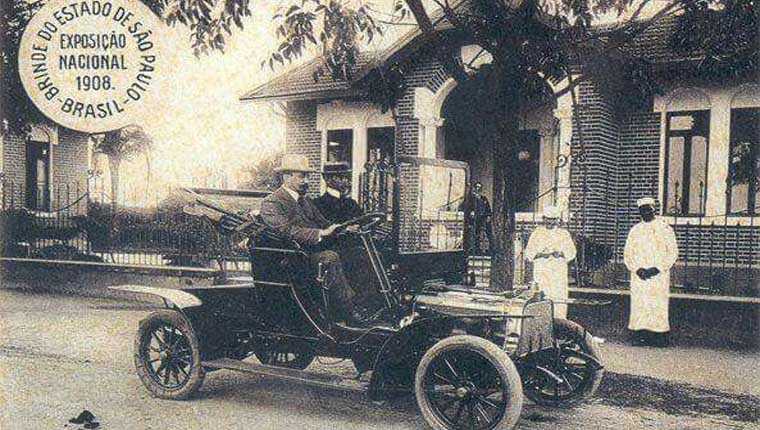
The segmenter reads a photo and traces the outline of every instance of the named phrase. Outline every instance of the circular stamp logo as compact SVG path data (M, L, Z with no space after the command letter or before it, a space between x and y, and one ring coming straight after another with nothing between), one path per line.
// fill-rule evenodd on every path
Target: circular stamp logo
M27 94L39 109L52 120L66 127L83 132L94 133L109 131L133 124L149 110L158 90L154 82L161 71L159 50L161 22L156 15L141 2L133 0L53 0L41 8L33 17L24 31L19 50L19 73Z

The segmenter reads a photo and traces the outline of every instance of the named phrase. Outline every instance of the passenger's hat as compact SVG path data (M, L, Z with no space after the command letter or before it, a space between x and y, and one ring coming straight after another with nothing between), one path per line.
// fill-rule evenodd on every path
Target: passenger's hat
M280 173L285 172L316 172L318 171L310 167L308 159L305 155L299 154L285 154L282 159L280 167L276 168L275 171Z
M322 174L326 176L332 175L336 175L351 174L352 170L349 164L345 162L327 162L323 165Z
M543 212L544 218L555 219L557 219L561 217L561 210L556 206L546 206Z
M647 206L651 206L654 207L655 205L655 201L653 198L649 197L644 197L642 198L641 198L636 201L637 207Z

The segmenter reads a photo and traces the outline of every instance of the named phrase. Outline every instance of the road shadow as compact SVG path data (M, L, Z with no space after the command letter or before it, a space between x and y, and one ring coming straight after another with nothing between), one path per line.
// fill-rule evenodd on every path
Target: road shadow
M196 399L217 400L236 403L244 407L248 404L255 404L257 408L277 410L282 412L308 416L317 421L327 421L346 422L357 421L371 423L382 423L384 428L424 428L425 424L417 408L416 401L413 395L400 397L382 402L373 402L362 392L351 392L314 387L271 378L221 371L208 375L207 382L195 397Z
M613 406L646 409L664 412L671 415L688 415L693 416L708 415L725 416L735 421L746 422L760 422L760 398L756 396L736 394L715 389L696 386L690 384L673 382L649 377L607 372L596 396L601 403Z

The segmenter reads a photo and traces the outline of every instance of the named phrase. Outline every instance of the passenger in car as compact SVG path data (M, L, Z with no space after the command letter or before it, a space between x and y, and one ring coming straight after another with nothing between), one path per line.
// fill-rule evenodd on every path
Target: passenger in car
M362 211L359 205L355 200L351 198L351 171L348 165L344 163L338 164L328 164L324 166L322 174L326 184L326 192L314 200L314 204L323 216L332 223L341 223L362 215Z
M307 174L316 171L309 166L307 157L297 154L286 154L282 160L282 164L277 170L282 176L282 186L263 200L260 213L263 222L278 233L299 243L308 253L313 267L321 267L324 286L330 293L330 298L340 312L336 317L354 325L361 325L365 319L358 307L354 305L355 292L346 278L339 253L331 249L334 245L330 239L340 226L336 223L332 223L321 214L310 198L305 195L308 190Z

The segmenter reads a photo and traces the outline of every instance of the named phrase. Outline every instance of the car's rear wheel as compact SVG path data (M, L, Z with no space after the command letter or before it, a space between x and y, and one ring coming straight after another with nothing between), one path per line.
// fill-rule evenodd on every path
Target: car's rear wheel
M178 311L162 310L153 313L140 322L138 334L135 344L135 363L138 376L151 394L159 398L178 400L187 398L194 394L202 385L205 375L201 362L198 341L189 323Z
M305 369L314 361L315 357L313 352L306 350L295 350L291 349L285 350L280 350L273 347L265 346L257 346L254 353L257 359L263 364L280 367L284 367L301 370Z
M566 407L588 398L594 394L600 385L603 373L599 352L591 335L580 325L568 320L555 318L554 323L555 347L551 350L544 351L533 357L528 357L522 373L523 381L523 388L527 397L536 403L545 406Z
M519 420L523 402L523 394L519 375L513 363L507 354L496 345L482 338L466 335L459 335L447 338L437 343L425 353L417 369L415 380L415 392L418 404L422 414L429 425L436 430L470 429L481 430L498 430L513 429Z

